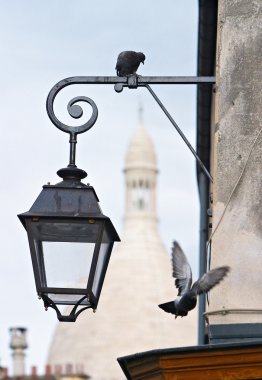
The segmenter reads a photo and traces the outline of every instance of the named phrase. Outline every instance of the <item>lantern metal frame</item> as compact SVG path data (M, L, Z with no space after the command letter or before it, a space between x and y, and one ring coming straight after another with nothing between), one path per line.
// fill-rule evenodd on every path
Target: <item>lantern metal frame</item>
M51 307L56 311L59 321L74 322L80 313L86 309L91 308L95 311L98 303L105 276L114 242L120 240L110 219L101 213L98 203L99 201L95 192L92 186L82 184L81 182L71 178L72 179L65 179L57 185L45 185L39 196L29 211L18 216L27 231L37 292L40 299L43 299L45 308ZM35 235L32 228L39 223L46 224L75 224L79 224L83 223L84 227L89 222L93 227L96 223L98 232L86 287L80 286L78 288L52 287L47 284L43 250L41 243L48 240L38 240L40 246L36 247ZM106 230L111 239L108 243L107 250L97 284L96 292L94 292L94 281L99 260L99 256L103 235ZM79 295L80 299L77 301L54 301L48 295L50 294L61 295ZM69 315L62 315L57 305L74 305ZM59 210L62 201L64 204L64 210ZM73 183L78 184L77 188Z

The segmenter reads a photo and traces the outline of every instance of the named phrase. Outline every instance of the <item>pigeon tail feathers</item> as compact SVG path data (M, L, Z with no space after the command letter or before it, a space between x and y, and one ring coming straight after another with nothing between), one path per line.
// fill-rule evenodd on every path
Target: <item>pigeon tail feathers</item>
M166 312L173 314L176 314L177 312L175 305L175 302L173 301L169 301L171 302L168 302L161 304L158 305L159 307L160 308Z

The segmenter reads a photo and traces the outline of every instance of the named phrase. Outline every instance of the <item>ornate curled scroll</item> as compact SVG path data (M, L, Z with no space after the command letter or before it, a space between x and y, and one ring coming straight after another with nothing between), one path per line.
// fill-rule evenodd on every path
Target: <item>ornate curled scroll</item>
M72 135L76 135L84 132L90 129L95 123L97 119L98 115L98 108L93 100L85 96L79 96L74 98L69 101L67 108L69 115L75 119L80 119L83 115L83 110L81 106L75 103L84 102L90 104L92 108L92 114L89 120L83 124L79 126L70 126L65 124L58 119L55 114L54 109L54 102L55 98L60 90L70 83L67 82L63 84L61 80L57 85L53 87L48 96L46 106L48 115L50 119L57 128L63 131Z

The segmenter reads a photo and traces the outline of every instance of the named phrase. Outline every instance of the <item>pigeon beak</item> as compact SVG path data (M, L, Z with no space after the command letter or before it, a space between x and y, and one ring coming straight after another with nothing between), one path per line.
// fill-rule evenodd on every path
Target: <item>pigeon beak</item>
M143 66L144 65L144 61L142 61Z

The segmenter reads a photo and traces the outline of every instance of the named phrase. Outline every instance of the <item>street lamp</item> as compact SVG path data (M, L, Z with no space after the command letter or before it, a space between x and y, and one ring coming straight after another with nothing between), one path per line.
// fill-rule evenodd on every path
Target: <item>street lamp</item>
M95 191L91 186L83 184L81 180L87 176L86 172L76 167L75 162L77 135L88 130L95 124L98 114L97 108L92 99L83 96L73 98L68 104L67 108L71 117L78 119L82 117L83 111L77 102L87 102L92 108L92 115L86 123L76 127L67 126L57 118L54 111L54 101L58 93L64 88L70 85L81 84L114 85L115 91L119 93L126 87L133 89L141 87L147 88L186 144L209 180L213 183L213 178L175 121L150 86L152 84L215 84L215 77L144 77L133 75L125 77L118 77L80 76L63 79L52 88L47 98L47 112L50 119L55 126L65 132L70 134L70 157L69 164L66 168L60 169L57 173L63 180L55 185L45 185L40 194L29 211L18 216L27 231L37 291L46 308L54 308L60 321L74 322L79 314L85 309L90 308L96 309L114 242L120 240L116 231L110 219L102 214ZM58 307L60 305L74 305L69 315L62 315Z
M43 300L45 308L51 307L56 311L59 321L74 322L78 316L84 309L92 308L95 312L98 302L114 242L121 241L110 219L102 213L98 203L98 198L93 187L80 181L88 175L85 171L78 168L75 164L75 158L77 138L77 134L85 132L93 126L96 121L98 113L95 103L87 97L79 97L71 100L68 105L69 114L76 119L82 116L82 108L74 103L81 101L89 103L94 111L88 122L81 126L75 127L66 126L59 121L53 123L60 129L70 134L70 159L69 164L66 168L60 169L57 173L63 180L55 185L44 185L43 189L28 212L17 215L27 231L37 292ZM67 315L61 315L58 305L73 306L71 312Z

